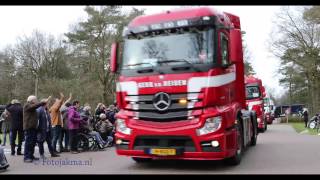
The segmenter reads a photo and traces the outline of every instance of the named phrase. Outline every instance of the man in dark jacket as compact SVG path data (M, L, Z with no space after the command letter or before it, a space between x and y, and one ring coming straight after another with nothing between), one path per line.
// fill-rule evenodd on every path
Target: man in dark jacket
M308 120L308 111L305 107L303 110L303 117L305 124L305 128L307 128Z
M116 109L114 105L110 105L106 113L107 119L113 124L114 124L116 119L115 120Z
M23 133L23 108L21 104L18 100L15 99L11 101L11 104L7 105L6 110L10 113L11 117L11 125L10 132L11 134L10 139L11 151L11 155L15 155L15 148L16 144L15 144L18 134L18 142L17 155L23 155L21 152L21 148L24 134Z
M46 100L39 103L36 96L32 95L28 97L27 102L24 106L23 111L23 128L25 132L25 138L26 136L25 143L24 162L30 163L34 160L39 160L39 158L34 157L34 150L37 138L37 133L38 121L36 109L41 106L45 105L51 97L50 95Z
M51 157L60 157L54 151L52 146L52 142L51 131L52 131L51 120L49 112L47 106L47 104L44 105L39 107L38 107L36 111L37 111L38 119L39 122L38 127L37 140L39 147L39 153L42 159L45 159L44 152L44 142L47 142L48 148L51 155ZM41 101L45 101L45 98L44 100Z
M71 105L70 100L71 102L72 97L72 93L70 93L69 97L60 108L60 112L62 117L63 124L59 138L60 153L61 152L68 152L70 151L69 138L68 124L67 119L68 113L68 109ZM64 138L64 147L62 143Z

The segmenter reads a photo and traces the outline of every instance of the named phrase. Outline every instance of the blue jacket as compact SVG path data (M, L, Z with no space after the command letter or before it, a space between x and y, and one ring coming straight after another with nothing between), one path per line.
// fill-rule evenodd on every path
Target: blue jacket
M108 111L106 115L108 120L113 124L115 123L116 119L115 118L115 114L117 114L113 111Z
M47 132L51 132L51 128L52 128L51 124L51 120L49 112L45 110L46 109L42 106L38 108L37 109L38 123L38 131L37 140L40 141L44 141L46 139L47 133Z

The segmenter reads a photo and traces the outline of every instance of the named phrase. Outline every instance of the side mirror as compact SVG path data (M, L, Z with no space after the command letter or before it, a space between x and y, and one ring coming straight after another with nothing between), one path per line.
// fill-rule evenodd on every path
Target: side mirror
M112 43L111 50L110 60L111 72L114 73L117 71L117 49L118 43Z
M243 59L243 55L242 42L241 33L240 29L231 29L229 35L230 36L229 41L230 53L229 51L230 58L230 62L233 63L242 63Z

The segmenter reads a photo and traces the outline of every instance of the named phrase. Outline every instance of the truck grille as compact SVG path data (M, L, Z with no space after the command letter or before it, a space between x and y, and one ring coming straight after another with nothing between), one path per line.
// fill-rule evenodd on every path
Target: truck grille
M178 148L184 149L185 152L195 152L196 150L194 143L190 137L182 136L137 136L135 140L133 149L136 150L143 150L147 148L175 148L180 149Z
M154 95L146 95L130 96L126 96L125 99L127 106L124 108L129 111L134 111L136 115L133 118L141 120L150 121L161 122L165 122L185 120L196 118L195 116L200 115L200 113L193 113L191 112L198 109L202 109L203 105L203 93L184 93L182 94L169 94L171 100L171 104L168 109L164 111L160 111L154 107L153 103ZM179 99L186 99L187 103L183 104L179 103Z

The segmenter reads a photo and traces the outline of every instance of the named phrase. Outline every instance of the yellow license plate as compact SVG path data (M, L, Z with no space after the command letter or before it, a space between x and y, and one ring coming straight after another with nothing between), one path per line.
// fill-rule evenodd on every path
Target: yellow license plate
M151 149L151 152L150 153L154 155L166 156L171 155L176 155L176 149Z

